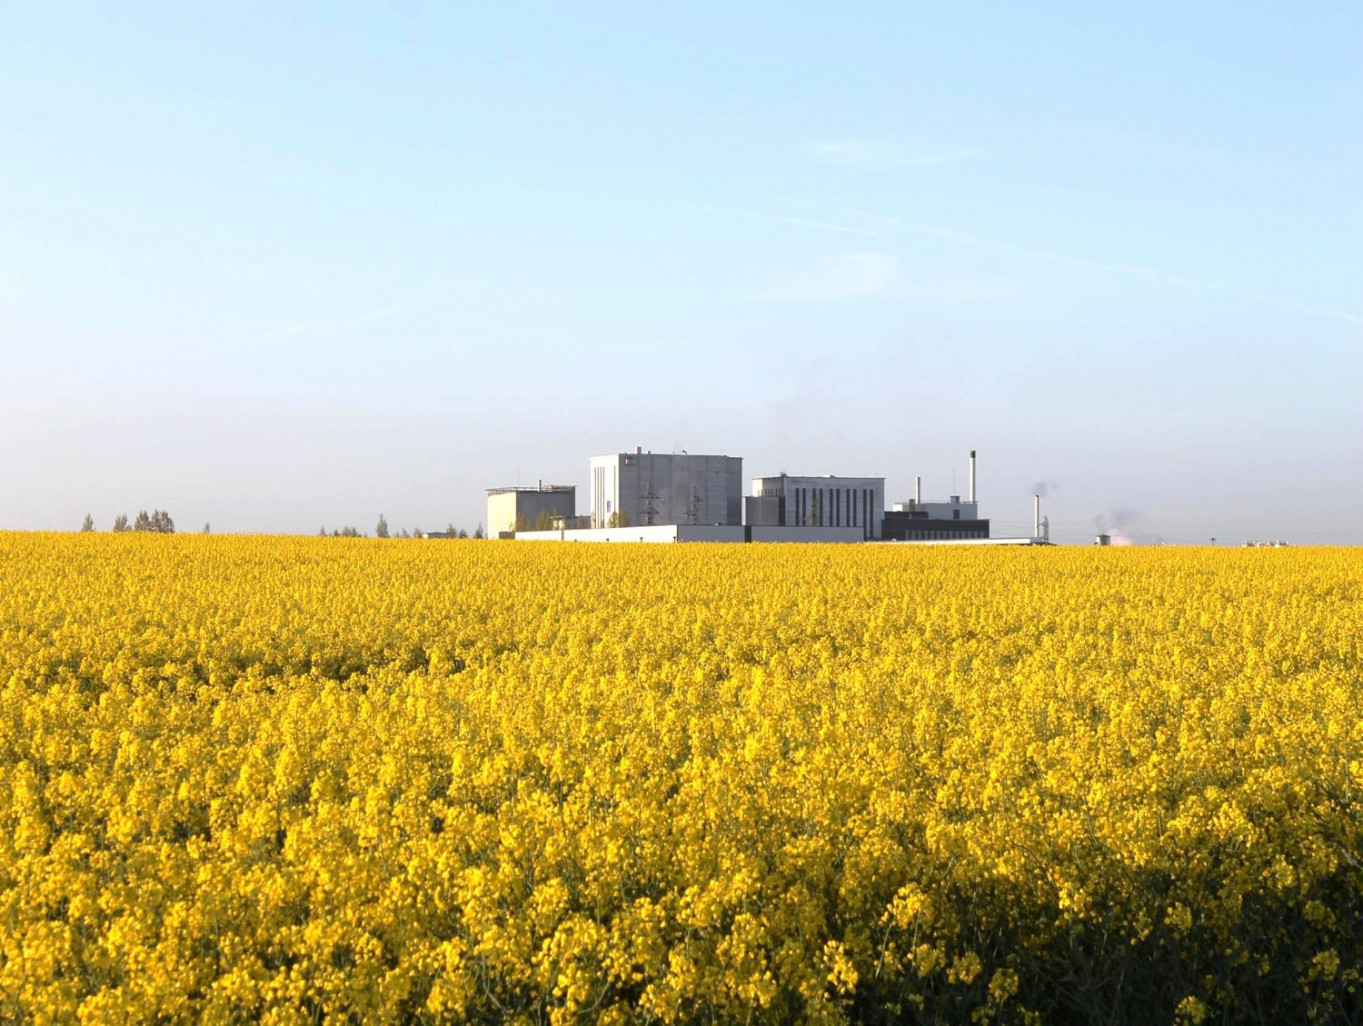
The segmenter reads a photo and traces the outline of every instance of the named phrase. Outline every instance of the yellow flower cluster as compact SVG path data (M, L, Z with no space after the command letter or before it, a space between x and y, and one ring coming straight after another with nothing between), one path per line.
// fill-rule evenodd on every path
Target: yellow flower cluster
M1363 556L1346 550L930 549L887 546L616 546L212 537L0 534L0 1020L670 1022L1326 1020L1359 1016L1363 939Z

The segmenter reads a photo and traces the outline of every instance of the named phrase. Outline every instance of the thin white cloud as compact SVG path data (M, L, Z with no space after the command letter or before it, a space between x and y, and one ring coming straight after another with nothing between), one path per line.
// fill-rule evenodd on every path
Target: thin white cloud
M874 236L899 232L937 239L951 244L1070 268L1078 271L1126 275L1181 288L1232 295L1313 316L1337 320L1355 326L1363 326L1363 316L1346 310L1318 308L1283 297L1177 275L1138 265L1106 262L1049 250L994 241L953 228L921 222L913 222L856 209L845 211L845 215L875 227L860 227L828 221L753 211L696 206L695 210L736 218L782 224L843 234ZM768 299L834 298L888 291L890 282L882 277L878 285L871 270L876 261L863 259L857 274L858 257L883 257L882 269L895 261L887 254L843 254L830 259L819 273L790 277L762 294ZM982 287L980 295L1015 294L1016 284L1004 288L991 284ZM948 291L960 292L958 285Z
M816 269L787 276L777 282L763 293L763 298L773 301L797 301L841 299L874 295L888 292L899 278L899 262L887 253L872 251L845 251L825 257Z
M802 150L813 159L836 166L869 171L877 171L937 165L973 159L984 155L981 148L913 149L893 140L881 139L844 139L818 141L805 144Z
M777 221L800 227L807 227L822 230L850 234L870 235L875 233L868 230L845 226L803 218L787 217L777 217Z
M884 224L912 234L939 239L954 244L1041 262L1049 262L1082 271L1115 274L1137 277L1167 285L1240 297L1318 317L1335 319L1354 325L1363 325L1363 316L1342 310L1317 308L1291 299L1224 284L1181 276L1138 265L1110 263L1053 251L995 242L964 232L929 224L886 220Z
M693 208L697 211L747 220L753 220L787 225L844 234L871 235L876 234L869 229L847 226L818 220L735 209L720 208L700 205Z

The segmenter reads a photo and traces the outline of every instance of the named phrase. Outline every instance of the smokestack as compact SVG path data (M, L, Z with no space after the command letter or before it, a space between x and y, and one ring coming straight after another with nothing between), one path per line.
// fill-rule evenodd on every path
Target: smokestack
M922 505L922 493L921 476L915 476L915 483L914 502L916 507Z
M976 451L971 449L970 454L969 489L969 503L976 503Z
M1034 527L1033 538L1040 538L1041 534L1040 515L1040 496L1038 494L1034 496Z
M636 445L635 450L635 455L642 454L642 447Z

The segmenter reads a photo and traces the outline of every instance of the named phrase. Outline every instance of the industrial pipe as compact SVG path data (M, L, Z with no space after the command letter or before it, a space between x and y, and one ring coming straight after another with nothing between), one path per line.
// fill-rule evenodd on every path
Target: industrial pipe
M1034 496L1034 530L1033 537L1039 539L1041 535L1040 508L1040 496L1038 494Z
M976 503L976 451L971 449L970 454L969 483L969 503Z

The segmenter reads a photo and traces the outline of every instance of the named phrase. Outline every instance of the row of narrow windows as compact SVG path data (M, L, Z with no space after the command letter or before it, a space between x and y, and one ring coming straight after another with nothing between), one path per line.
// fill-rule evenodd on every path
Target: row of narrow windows
M983 538L988 536L982 531L970 531L966 532L954 531L947 532L943 531L928 531L918 530L905 532L903 540L949 540L978 537Z
M873 501L874 490L845 488L821 489L796 488L792 497L794 508L791 522L798 526L867 526Z

